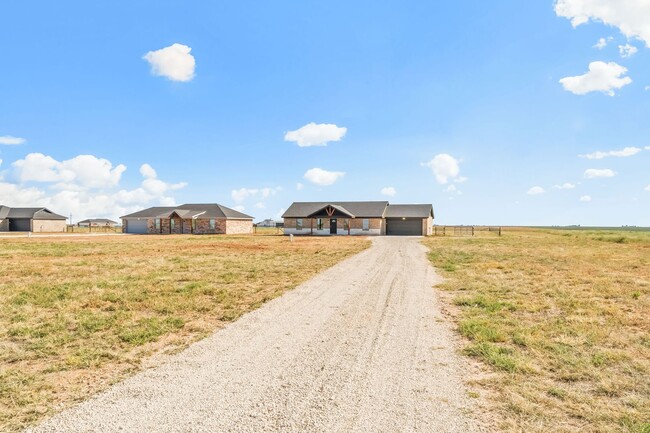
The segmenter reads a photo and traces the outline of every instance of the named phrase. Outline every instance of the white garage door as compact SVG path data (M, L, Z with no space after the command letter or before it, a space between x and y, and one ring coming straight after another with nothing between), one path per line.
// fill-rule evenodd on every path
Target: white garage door
M142 219L140 220L128 220L127 225L127 233L144 234L148 233L147 219Z

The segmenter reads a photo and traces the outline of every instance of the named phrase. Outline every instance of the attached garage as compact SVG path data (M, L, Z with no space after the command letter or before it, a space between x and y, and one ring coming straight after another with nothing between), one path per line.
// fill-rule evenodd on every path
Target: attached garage
M28 232L32 230L31 225L31 219L27 218L19 218L9 220L9 231L16 232Z
M386 235L403 236L422 236L422 218L386 218Z
M66 221L67 217L55 213L46 208L12 208L0 205L0 231L25 232L65 232L67 227Z
M137 234L144 234L148 233L148 224L147 219L129 219L126 226L126 233Z

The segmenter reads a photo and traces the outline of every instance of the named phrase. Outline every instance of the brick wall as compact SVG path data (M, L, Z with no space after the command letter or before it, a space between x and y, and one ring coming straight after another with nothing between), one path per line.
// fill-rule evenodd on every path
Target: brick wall
M253 231L253 225L252 220L226 220L226 234L251 234Z
M432 228L433 222L433 218L429 217L427 218L422 220L423 228L422 226L422 231L423 235L428 236L432 235L433 231L433 226Z
M215 227L213 230L210 225L210 219L197 219L195 234L222 234L226 233L226 218L215 218Z
M66 232L66 220L32 220L32 232Z

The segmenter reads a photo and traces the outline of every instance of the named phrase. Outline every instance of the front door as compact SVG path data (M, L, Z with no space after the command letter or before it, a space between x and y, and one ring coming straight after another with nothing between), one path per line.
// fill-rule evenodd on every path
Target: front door
M337 219L330 219L330 234L337 234Z

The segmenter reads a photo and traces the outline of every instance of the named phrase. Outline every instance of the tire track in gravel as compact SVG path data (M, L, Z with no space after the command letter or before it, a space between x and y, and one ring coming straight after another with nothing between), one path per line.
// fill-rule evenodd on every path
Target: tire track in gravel
M458 355L451 326L443 321L433 286L440 280L426 258L426 251L417 238L382 237L374 239L371 248L327 270L306 283L250 313L181 353L171 356L160 366L144 371L77 406L52 417L39 426L27 431L40 432L391 432L470 432L487 431L472 413L476 411L462 381L466 366Z

